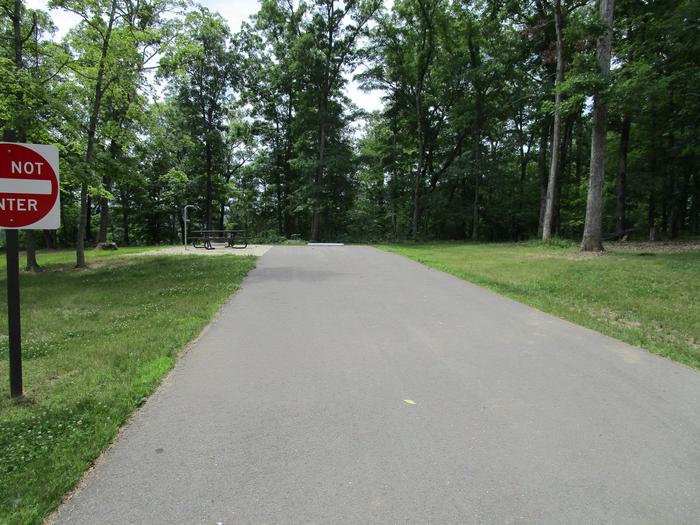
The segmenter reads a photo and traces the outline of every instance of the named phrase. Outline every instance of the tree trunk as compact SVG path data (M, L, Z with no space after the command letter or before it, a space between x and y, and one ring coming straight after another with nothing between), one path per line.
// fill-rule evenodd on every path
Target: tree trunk
M561 104L562 96L560 88L564 74L563 40L562 33L561 0L555 0L554 7L554 15L556 34L557 64L555 84L555 105L552 138L550 168L545 201L545 207L543 223L542 239L547 240L551 238L555 203L555 193L559 175L560 138L561 120Z
M97 243L106 243L107 239L109 220L109 201L106 197L102 196L100 198L100 219Z
M547 152L551 123L550 118L546 118L543 123L543 128L539 146L538 159L538 163L540 178L540 200L538 224L538 237L542 238L544 226L544 218L546 202L546 197L548 177L547 168Z
M553 236L559 236L561 228L561 199L562 191L567 174L567 169L571 152L571 145L573 141L573 130L575 122L575 117L569 117L564 126L564 133L563 140L560 147L560 165L555 188L553 211L552 219L551 230Z
M129 230L129 224L128 209L126 203L122 203L122 224L124 239L124 245L130 245Z
M480 194L481 166L481 131L477 125L477 131L474 143L473 157L474 175L474 192L472 206L472 224L470 238L473 242L479 240L479 214ZM477 122L481 123L481 97L479 92L476 93L477 100L476 104L477 108L476 114L477 118Z
M284 196L283 187L284 157L280 143L281 129L281 125L276 113L275 116L275 133L274 146L275 158L275 192L276 204L275 208L277 223L278 234L282 236L286 235L284 224Z
M583 177L583 157L584 149L583 145L584 139L583 129L584 127L583 123L580 119L576 127L576 149L575 170L574 175L576 183L580 183Z
M480 183L482 175L481 154L481 148L483 121L484 90L481 79L477 73L474 83L475 97L475 117L473 155L474 185L474 193L472 205L472 226L470 236L471 241L477 241L479 237L479 215L480 193ZM480 49L474 40L474 33L472 24L470 20L468 27L469 31L468 40L468 46L470 58L470 66L475 72L481 67L481 60Z
M477 241L479 237L479 231L478 227L479 223L479 191L480 173L476 170L475 177L474 197L473 201L472 226L471 233L470 237L472 241Z
M117 0L112 0L111 9L107 29L102 44L101 54L95 87L95 96L92 106L88 129L86 159L87 172L83 176L80 195L80 214L77 237L76 260L76 267L81 268L86 266L84 252L88 214L88 195L89 181L94 165L94 153L96 133L99 120L99 114L103 92L103 85L107 54L109 50L112 29L116 12Z
M103 195L100 199L100 220L98 238L98 243L106 243L110 220L109 206L110 206L109 200ZM116 141L112 140L110 147L111 158L116 161L120 150L120 147ZM111 176L105 175L103 178L104 191L111 192L113 180Z
M527 143L527 150L524 149L523 137L521 136L520 140L521 144L519 150L519 157L520 173L518 189L518 211L515 226L513 241L519 241L523 239L523 210L525 202L525 184L527 176L527 168L531 157L532 145L534 138L534 134L532 131Z
M88 192L87 201L87 218L85 236L85 241L90 244L93 240L92 224L93 212L92 197Z
M678 181L678 172L679 166L674 162L669 162L670 180L670 215L669 219L670 227L670 239L677 239L680 229L680 206L681 208L680 197L681 192ZM672 128L669 133L669 151L673 158L677 159L674 130ZM684 202L681 206L685 206Z
M334 1L326 2L326 19L327 29L325 45L326 49L322 84L319 91L318 106L318 155L312 190L312 220L310 236L312 241L320 241L321 208L320 210L321 187L325 172L327 129L327 122L328 104L332 88L332 83L336 80L331 78L331 74L333 66L332 61L333 52L335 48L334 31L340 21L334 22Z
M648 216L649 237L649 241L658 241L658 233L656 227L656 206L655 195L653 189L649 193Z
M24 70L23 53L23 37L21 33L21 23L23 4L21 0L15 0L12 16L13 37L14 49L14 61L15 67L19 70ZM33 230L25 230L26 268L27 271L41 271L42 269L38 263L36 257L36 252L33 234ZM21 143L27 142L27 126L24 118L18 118L15 122L16 131L15 140ZM24 93L20 91L17 97L17 103L21 109L24 105Z
M208 137L206 143L206 229L211 231L213 223L213 168L212 163L213 165L211 145Z
M34 271L39 272L43 270L37 261L36 256L36 252L34 235L32 230L26 230L25 233L26 262L25 271Z
M311 242L315 242L319 240L320 224L320 213L318 210L314 210L312 215Z
M46 249L51 250L56 248L56 230L43 230Z
M694 193L690 213L691 231L693 235L700 233L700 172L696 171L693 175L694 187Z
M103 196L100 199L100 220L98 238L98 243L103 243L107 242L107 239L110 222L110 206L109 199ZM104 190L111 192L112 186L112 178L106 175L103 179Z
M327 95L324 87L324 92L321 96L319 111L319 121L318 140L319 144L318 163L313 183L313 207L312 214L311 241L318 241L320 237L320 209L321 185L325 169L326 122L325 124L326 114L326 101Z
M616 232L622 232L625 228L625 212L626 190L627 162L631 123L631 114L625 113L623 119L620 140L618 169L617 186L616 213Z
M593 107L593 123L591 153L591 161L584 231L581 247L581 251L602 251L602 227L605 157L607 113L607 101L602 93L595 93ZM602 21L606 26L604 33L599 37L597 45L597 60L600 73L607 82L609 76L611 49L614 0L601 0L600 7L600 16Z
M677 224L678 232L685 230L688 210L691 170L689 169L684 172L683 181L680 189L679 198Z
M287 189L292 183L292 171L290 163L293 155L293 144L294 144L292 127L294 96L293 89L288 89L287 112L287 116L285 134L285 152L283 164L284 168L284 178ZM286 237L289 238L294 234L299 232L294 231L293 218L288 208L286 200L285 200L283 209L284 221L284 232Z
M649 184L648 207L648 219L649 241L658 241L658 234L656 226L656 188L658 161L657 150L657 131L656 108L652 103L651 114L651 139L649 175L650 177Z
M420 204L423 168L425 152L425 146L422 109L422 82L416 89L416 111L417 125L418 159L414 181L413 196L413 211L411 227L411 238L415 241L418 237L418 227L420 220Z

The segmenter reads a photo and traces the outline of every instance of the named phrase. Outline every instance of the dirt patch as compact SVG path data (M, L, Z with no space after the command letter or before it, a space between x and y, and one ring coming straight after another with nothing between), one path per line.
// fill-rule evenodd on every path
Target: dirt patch
M641 252L646 254L661 253L672 253L695 252L700 251L700 240L695 240L691 241L683 241L631 242L610 242L605 244L608 249L627 251Z

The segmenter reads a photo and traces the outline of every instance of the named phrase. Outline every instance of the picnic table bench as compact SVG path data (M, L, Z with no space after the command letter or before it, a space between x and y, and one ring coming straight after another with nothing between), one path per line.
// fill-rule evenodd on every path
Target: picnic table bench
M194 248L211 250L215 249L214 244L224 244L226 248L241 249L246 248L248 243L245 230L201 230L192 232L190 239Z
M603 240L607 241L616 240L620 240L624 241L627 240L628 236L636 230L634 228L631 228L618 231L603 235Z

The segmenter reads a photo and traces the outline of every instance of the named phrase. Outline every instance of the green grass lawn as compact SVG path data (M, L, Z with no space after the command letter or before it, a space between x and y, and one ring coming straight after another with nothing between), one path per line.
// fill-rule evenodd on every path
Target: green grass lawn
M581 255L574 246L541 243L493 244L440 243L436 244L393 245L382 248L480 285L544 311L694 367L700 369L700 252L674 253L624 249L620 247L609 248L606 254L598 256Z
M143 402L173 365L178 352L201 331L228 297L237 290L244 277L255 265L254 257L225 256L215 257L181 256L124 256L125 249L117 252L91 251L88 255L89 270L74 270L74 252L40 253L39 260L48 270L39 274L21 274L24 380L27 403L19 404L9 399L6 294L4 255L1 263L0 346L0 524L36 524L59 503L63 494L74 486L91 463L110 442L131 412Z

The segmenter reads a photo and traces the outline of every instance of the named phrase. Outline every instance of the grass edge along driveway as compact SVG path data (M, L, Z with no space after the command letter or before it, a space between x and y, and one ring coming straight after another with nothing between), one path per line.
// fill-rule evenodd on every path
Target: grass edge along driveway
M658 252L614 246L601 256L579 254L577 246L567 243L544 244L533 242L502 244L453 243L379 245L380 249L407 257L425 265L479 285L543 311L700 370L700 252Z
M8 374L6 300L0 306L0 457L0 523L11 525L37 524L59 504L64 494L75 486L86 470L110 443L129 416L157 387L174 364L178 354L211 320L255 265L255 258L230 255L219 257L184 256L91 256L87 270L73 270L73 253L59 252L41 258L48 270L41 274L21 274L24 379L27 402L19 405L9 399ZM5 268L1 267L0 288L6 291Z

